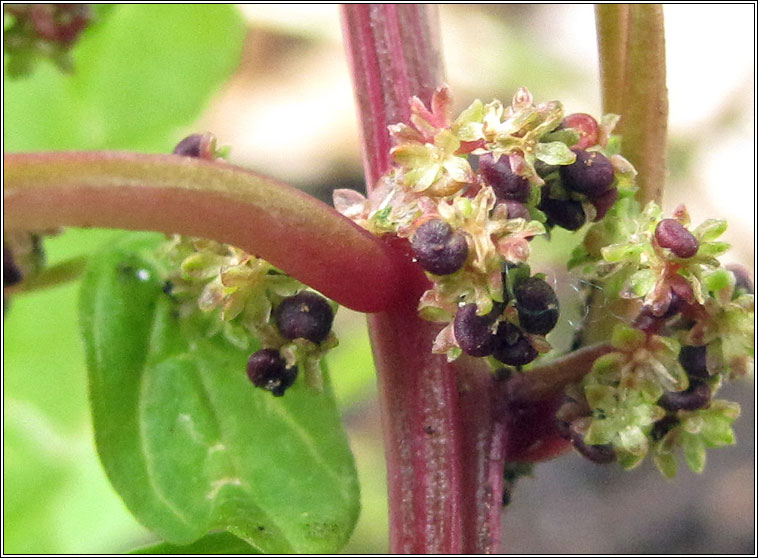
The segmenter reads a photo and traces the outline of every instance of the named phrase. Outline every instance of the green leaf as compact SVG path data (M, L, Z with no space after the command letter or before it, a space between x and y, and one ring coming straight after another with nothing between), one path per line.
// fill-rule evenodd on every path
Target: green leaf
M643 269L634 273L628 280L628 288L635 297L644 297L655 287L658 277L655 271L651 269Z
M675 457L669 453L656 453L653 459L655 464L658 469L665 477L670 479L675 478L677 470L677 465Z
M704 444L700 437L695 435L688 435L683 437L682 445L686 462L692 471L697 473L701 473L704 471L706 460L706 449Z
M171 544L187 545L213 530L227 530L264 553L334 552L346 541L358 517L359 497L355 468L328 381L323 393L315 393L299 380L281 399L251 386L244 371L249 353L232 345L221 335L206 337L203 318L180 319L176 300L162 291L161 266L152 255L162 236L153 234L132 234L95 259L82 284L81 321L88 361L91 403L98 451L109 478L133 515Z
M727 230L727 221L723 219L707 219L692 231L693 235L702 243L711 242L722 235Z
M244 33L244 23L237 9L229 5L183 5L128 4L115 7L101 23L84 32L73 53L75 58L74 74L64 75L48 64L41 65L32 77L21 80L5 80L4 103L6 150L13 151L67 149L120 149L167 150L180 138L177 128L190 124L204 107L209 97L233 71L239 61Z
M223 554L227 555L232 554L258 554L259 552L239 538L226 532L221 533L213 533L209 534L189 545L173 545L169 543L162 542L132 550L129 554L142 554L161 555L170 554L193 555Z
M560 141L553 141L545 143L537 143L536 148L536 158L549 165L567 165L573 163L576 159L576 154L570 150L566 144Z
M708 242L700 245L697 255L698 258L714 258L723 254L729 250L731 246L728 242Z

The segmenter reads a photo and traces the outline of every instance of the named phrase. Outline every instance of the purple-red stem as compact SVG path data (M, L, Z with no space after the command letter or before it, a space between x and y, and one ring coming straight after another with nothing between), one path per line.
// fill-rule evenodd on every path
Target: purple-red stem
M406 265L389 246L339 214L332 208L293 188L232 165L170 155L149 155L109 152L64 152L4 155L4 228L11 229L37 230L61 226L95 226L158 231L210 238L235 245L263 258L345 306L364 312L375 312L391 306L398 295L398 279Z
M419 320L416 303L426 283L416 265L406 275L407 304L369 317L370 334L378 372L388 473L390 516L390 546L393 553L488 553L499 547L505 427L495 420L496 392L493 377L482 362L465 358L449 364L444 355L431 354L431 345L441 326ZM350 5L343 7L343 25L362 127L364 162L368 191L390 166L388 124L410 121L409 99L414 95L429 105L433 91L442 84L443 72L433 6L406 5Z

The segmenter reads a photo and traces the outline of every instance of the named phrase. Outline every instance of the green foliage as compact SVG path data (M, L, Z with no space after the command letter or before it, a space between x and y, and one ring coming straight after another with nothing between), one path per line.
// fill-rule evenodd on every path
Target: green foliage
M275 398L249 384L244 372L248 354L228 342L223 335L206 336L202 317L181 318L176 301L163 291L160 265L151 254L161 235L134 234L95 259L83 282L81 321L90 371L90 393L98 452L111 482L138 519L172 544L188 544L214 529L226 529L264 552L331 552L345 543L357 518L359 494L354 466L329 385L319 394L298 383L283 398Z
M176 141L166 138L194 118L238 63L245 26L236 8L226 5L118 5L84 33L74 49L74 74L63 75L51 64L41 64L32 76L17 80L5 78L4 104L6 151L67 149L129 149L165 151Z
M196 555L219 554L253 554L258 553L252 547L237 537L227 532L221 533L211 533L189 545L180 546L167 543L160 543L140 548L129 552L132 554L143 554L158 555L173 554Z

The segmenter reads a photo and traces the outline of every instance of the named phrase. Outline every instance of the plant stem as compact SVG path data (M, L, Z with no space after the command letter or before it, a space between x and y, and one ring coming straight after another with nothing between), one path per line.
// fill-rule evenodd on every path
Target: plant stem
M622 152L637 169L638 199L643 205L649 201L661 202L666 178L666 142L668 111L665 64L665 44L662 6L657 4L636 4L632 5L597 5L596 17L604 111L616 113L622 116L617 130L623 137Z
M388 471L391 551L397 553L487 553L499 548L505 430L495 414L502 408L492 399L497 392L492 374L480 360L464 358L449 364L444 355L431 354L432 343L441 326L422 321L417 314L418 298L427 285L418 265L411 266L405 278L406 304L369 317L370 334L378 373ZM349 5L343 8L343 25L362 127L364 166L369 191L390 166L389 151L391 146L387 125L410 120L409 100L414 94L428 105L436 88L442 85L442 63L434 23L436 15L430 5Z
M596 4L595 9L601 84L601 90L603 113L610 113L622 115L624 110L624 100L627 42L628 33L629 5L623 4Z
M643 205L651 201L661 204L666 178L666 142L668 111L667 91L665 80L665 47L662 6L652 4L616 5L602 4L595 8L603 102L603 111L622 115L616 131L622 135L622 153L637 169L638 201ZM630 321L639 311L639 304L635 301L622 300L608 301L602 291L592 293L587 305L587 318L580 337L584 344L606 341L615 324L625 320Z
M628 47L626 60L624 106L621 128L624 154L637 169L638 199L643 205L649 201L661 202L666 178L666 140L668 117L668 98L666 82L663 6L656 4L635 4L630 6Z
M32 275L16 285L9 287L4 287L4 291L11 294L19 294L47 288L59 285L78 279L84 271L86 267L87 261L87 257L75 257L50 267L46 267L38 273Z
M601 343L579 349L543 365L534 367L529 373L515 376L508 381L506 385L507 399L512 402L527 403L545 400L558 394L567 384L581 380L589 371L592 365L597 358L612 351L612 345L605 343Z
M231 165L169 155L148 155L108 152L5 154L4 225L6 229L35 230L59 226L94 226L158 231L204 237L235 245L266 260L345 306L364 312L374 312L390 307L398 296L398 279L405 264L390 246L363 230L328 206L293 188Z

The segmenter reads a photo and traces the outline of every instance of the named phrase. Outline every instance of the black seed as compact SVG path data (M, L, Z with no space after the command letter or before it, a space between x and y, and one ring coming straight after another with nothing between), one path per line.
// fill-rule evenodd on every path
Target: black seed
M212 142L213 136L208 133L203 134L193 134L188 136L179 142L173 150L173 154L181 156L206 159L211 160L215 159L212 147Z
M454 231L450 225L438 219L434 219L423 224L416 230L411 243L416 260L425 270L437 275L447 275L458 271L464 264L468 256L468 246L464 235L458 231Z
M517 284L514 291L520 324L523 329L532 334L545 335L553 329L557 322L559 315L559 304L555 293L551 286L544 280L536 277L531 277Z
M654 423L653 427L651 431L651 436L654 441L659 441L675 426L679 423L678 419L674 416L670 415L666 415L664 418Z
M576 161L569 165L565 165L560 168L560 173L563 184L566 188L585 195L591 198L597 198L606 192L612 185L614 178L614 171L612 163L602 154L596 151L587 151L579 149L573 149L576 156Z
M254 353L249 357L247 365L247 374L249 378L255 386L272 392L273 396L282 396L286 390L293 384L296 378L298 371L297 367L287 368L286 362L275 349L263 349Z
M20 268L16 265L12 251L4 246L3 249L3 286L10 286L15 285L22 281L23 277L23 274Z
M562 200L546 197L546 190L543 190L543 199L538 207L547 215L549 224L554 224L571 231L577 230L585 224L586 220L586 216L580 202L572 200Z
M284 299L275 310L274 315L277 327L282 336L288 339L304 338L316 343L320 343L328 336L332 326L334 315L331 307L325 298L313 292L305 291Z
M673 219L662 219L655 228L655 239L661 247L670 249L678 258L689 258L693 256L697 253L699 246L698 240L682 225L677 221Z
M477 316L477 304L469 304L460 308L456 314L453 326L454 334L459 346L466 354L477 357L483 357L491 354L494 347L494 336L491 328L503 309L503 305L495 303L492 311L484 316Z
M619 193L617 188L611 188L611 189L602 194L598 197L589 199L596 209L596 213L595 221L601 220L606 214L609 209L614 205L618 198Z
M522 366L528 364L538 357L538 353L531 344L529 340L519 328L509 322L501 322L498 327L495 337L493 352L493 356L499 361L505 364L513 366Z
M616 460L615 452L612 446L608 444L596 445L590 445L585 443L582 434L571 429L571 441L574 447L578 452L591 461L600 464L605 464L613 462Z
M678 392L667 392L659 399L658 404L663 408L669 411L688 410L695 410L705 408L710 405L711 390L708 384L694 379L687 390Z
M683 346L680 351L678 358L679 362L687 373L693 377L705 379L709 377L709 373L707 369L706 356L706 346Z
M726 266L726 269L732 273L735 279L735 294L739 294L738 291L746 294L754 294L754 286L753 281L747 269L738 264L731 264Z
M565 421L556 418L556 429L558 433L562 438L570 441L572 437L569 423Z
M528 201L531 193L531 187L527 178L515 174L511 169L509 157L505 155L501 156L496 162L492 153L488 153L479 157L479 171L482 177L487 184L492 187L497 197L504 200L507 199L522 202Z

